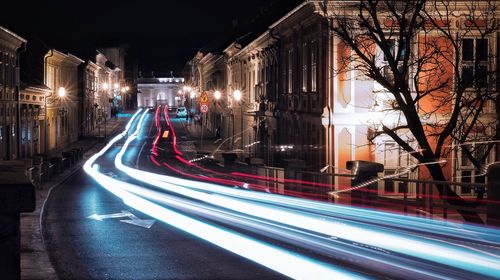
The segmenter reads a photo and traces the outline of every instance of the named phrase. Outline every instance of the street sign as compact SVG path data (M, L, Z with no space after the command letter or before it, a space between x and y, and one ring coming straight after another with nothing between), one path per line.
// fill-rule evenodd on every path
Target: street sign
M200 95L199 99L199 103L203 105L203 104L208 105L209 101L208 92L204 92Z
M201 104L200 109L201 112L203 113L207 113L208 111L208 105L206 104Z

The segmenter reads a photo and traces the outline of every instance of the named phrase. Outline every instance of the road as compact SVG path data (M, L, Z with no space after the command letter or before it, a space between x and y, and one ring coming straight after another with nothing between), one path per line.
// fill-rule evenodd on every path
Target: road
M500 234L497 230L403 216L288 197L247 190L258 187L260 183L211 171L185 160L183 153L177 146L186 137L179 122L171 122L164 107L148 112L137 112L127 132L113 139L107 147L87 161L84 172L79 173L53 192L47 206L44 222L47 241L56 269L62 278L124 279L209 278L309 278L313 279L356 278L441 279L445 278L488 279L497 277L500 272ZM157 220L150 228L133 225L152 219ZM104 219L103 214L116 214L123 217Z
M281 275L191 235L185 233L165 223L157 222L149 229L124 223L116 219L98 221L87 218L94 213L102 214L117 213L124 211L129 211L141 219L147 216L131 208L100 186L81 169L73 176L52 192L46 205L43 223L47 248L60 279L191 279L195 278L216 279L232 278L251 279L274 279L282 277ZM120 147L114 147L99 162L101 168L107 172L114 172L113 176L126 177L114 168L112 160Z

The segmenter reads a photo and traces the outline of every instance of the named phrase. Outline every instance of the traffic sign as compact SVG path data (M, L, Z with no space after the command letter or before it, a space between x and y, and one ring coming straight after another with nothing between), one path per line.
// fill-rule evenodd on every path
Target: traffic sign
M207 113L208 111L208 105L206 104L201 104L200 109L201 112L203 113Z
M208 93L209 92L204 92L200 95L199 102L199 103L203 105L204 104L208 105L209 100Z

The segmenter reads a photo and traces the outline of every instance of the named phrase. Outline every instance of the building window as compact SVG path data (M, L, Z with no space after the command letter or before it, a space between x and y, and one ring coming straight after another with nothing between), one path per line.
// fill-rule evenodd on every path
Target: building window
M387 44L389 47L391 55L396 62L396 60L398 61L405 57L407 45L405 40L400 40L396 41L395 39L387 39ZM385 63L386 62L388 61L388 57L383 53Z
M288 49L287 60L287 93L291 94L292 93L293 83L293 79L292 81L293 75L293 51L291 48L289 51Z
M468 38L462 40L462 81L465 87L469 88L473 87L477 89L486 87L487 83L487 71L488 49L488 39L476 39Z
M304 43L302 46L302 77L301 81L302 85L302 92L307 92L308 90L308 53L309 55L307 43Z
M311 56L310 60L311 66L311 91L316 93L317 89L317 62L318 50L318 46L316 41L311 42L311 48L310 52Z
M475 167L469 159L464 151L466 149L471 152L474 158L479 161L480 165L483 166L488 160L488 144L476 144L472 145L466 145L462 146L460 158L460 165L458 169L459 171L460 181L464 183L485 183L485 176L478 176L481 172L475 168ZM461 194L472 194L472 190L471 186L461 186Z
M4 80L4 63L3 61L4 55L2 51L0 51L0 84L2 84L3 85L5 81Z

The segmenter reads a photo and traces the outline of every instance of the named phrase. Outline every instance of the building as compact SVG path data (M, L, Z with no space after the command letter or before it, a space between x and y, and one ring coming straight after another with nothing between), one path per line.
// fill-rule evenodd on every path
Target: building
M154 107L159 104L165 104L171 107L180 107L184 106L184 101L182 96L178 95L179 90L181 90L184 84L184 78L176 77L171 77L167 78L139 78L137 81L137 105L139 108L144 107Z
M80 132L80 136L84 137L89 135L98 125L99 87L99 74L100 66L89 60L79 66L79 97L78 95L79 114Z
M107 59L108 63L107 67L114 71L111 85L112 85L111 89L113 90L113 106L117 111L121 111L125 109L130 109L126 106L131 103L132 94L131 87L131 83L127 84L127 78L130 79L130 75L127 75L126 70L128 65L126 65L127 53L127 46L122 46L118 47L97 48L97 52L102 55Z
M19 158L19 153L21 140L19 130L20 123L19 106L20 87L19 68L19 55L26 47L27 41L11 31L0 26L0 160L10 160Z
M99 119L101 121L106 118L108 119L112 117L112 112L114 108L115 101L114 96L119 88L119 75L120 69L114 65L111 61L109 61L105 55L99 52L97 52L95 60L95 64L99 67L98 80L98 94L96 102Z
M202 49L188 64L187 84L199 93L221 91L221 98L213 102L213 114L208 115L209 127L221 127L224 138L241 138L240 142L225 148L240 153L240 159L250 161L255 158L269 166L285 167L292 163L308 171L333 173L347 169L346 162L352 160L376 161L385 165L385 174L390 176L402 168L417 163L392 137L380 135L381 119L390 126L399 121L403 127L406 120L393 110L394 101L386 88L360 71L355 54L331 29L332 22L343 15L357 16L358 10L344 1L320 1L306 0L270 22L261 32L257 26L234 33L232 39L219 49ZM488 20L459 17L450 22L437 23L450 28L462 47L449 57L459 57L455 69L460 69L459 74L449 67L430 77L419 76L418 81L422 87L437 83L436 77L446 78L450 81L489 72L498 72L498 29L481 38L481 32L465 32L475 26L486 30ZM492 78L491 83L482 93L488 96L478 117L483 127L471 127L474 137L455 141L448 138L445 144L449 147L448 162L442 169L446 179L467 182L481 182L480 170L466 156L465 147L481 158L480 164L484 165L498 158L490 144L461 144L474 139L482 141L494 140L495 130L498 126L499 113L495 109L495 98L498 94ZM422 98L416 107L423 116L429 111L437 113L423 123L425 130L439 128L449 120L452 101L437 107L433 98ZM374 47L368 52L386 79L391 77L385 53ZM410 52L423 54L418 44L437 38L434 33L423 30L419 38L410 44ZM397 26L381 11L378 15L384 33L395 34ZM383 195L399 194L401 190L397 186L380 186L379 193ZM425 167L403 176L415 178L430 178ZM407 134L409 130L401 128L397 130L402 141L417 145ZM453 8L467 13L468 6L460 2L452 2ZM464 92L470 96L478 84L475 77ZM395 55L398 47L396 38L388 38L394 44L387 48ZM443 100L451 91L442 91L437 98ZM478 1L475 8L479 11L485 3ZM434 13L444 13L439 4ZM335 185L350 185L337 179ZM431 148L438 143L428 140ZM458 190L464 195L472 190ZM423 89L413 87L413 93ZM442 124L436 126L431 120ZM447 86L450 90L457 86Z
M45 85L52 90L52 94L46 98L46 121L47 146L46 151L50 151L62 149L77 140L81 129L79 121L79 108L78 103L79 99L78 88L78 68L84 61L73 55L69 54L65 54L54 49L50 49L46 54L44 58L45 69L44 74Z
M45 127L46 97L52 95L52 89L49 88L41 83L36 83L28 84L23 82L21 86L20 100L21 116L21 132L20 155L21 158L31 158L33 155L45 153L46 143Z

